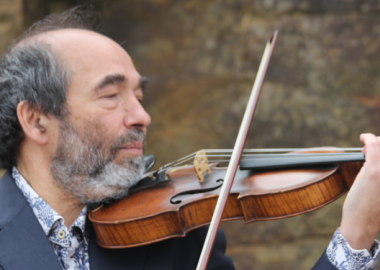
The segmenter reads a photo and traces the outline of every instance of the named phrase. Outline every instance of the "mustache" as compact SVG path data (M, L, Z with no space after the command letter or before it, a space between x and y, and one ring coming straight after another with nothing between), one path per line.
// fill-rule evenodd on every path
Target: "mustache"
M107 164L112 163L116 156L117 151L124 145L128 143L142 143L144 148L146 141L146 137L145 133L141 130L136 128L132 128L128 130L128 133L122 135L118 137L118 138L110 147L110 152L108 157L102 162L100 162L93 167L89 172L89 175L94 176L96 176L102 172Z
M120 147L121 148L124 145L130 143L142 143L144 148L145 147L146 141L146 137L145 133L142 130L135 128L131 129L129 129L128 133L121 136L116 140L116 142L111 145L110 150L110 155L112 159L115 157L116 153Z

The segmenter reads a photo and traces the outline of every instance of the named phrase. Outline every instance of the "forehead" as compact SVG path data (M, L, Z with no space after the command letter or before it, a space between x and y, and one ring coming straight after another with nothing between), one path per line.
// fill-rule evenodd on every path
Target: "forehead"
M107 37L91 31L78 29L64 29L47 32L39 35L37 39L42 41L48 43L69 68L71 75L71 84L88 84L96 81L100 81L109 74L121 74L125 76L129 82L138 82L140 76L136 70L130 57L122 47L112 40Z

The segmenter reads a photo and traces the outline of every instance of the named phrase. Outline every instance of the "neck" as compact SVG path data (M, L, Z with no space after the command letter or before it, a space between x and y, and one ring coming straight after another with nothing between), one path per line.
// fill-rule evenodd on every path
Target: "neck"
M50 162L46 162L46 159L41 158L37 155L34 155L32 161L25 157L20 157L17 167L20 173L37 194L47 203L60 215L64 218L66 227L68 228L75 222L84 206L78 199L66 192L56 184L50 172Z

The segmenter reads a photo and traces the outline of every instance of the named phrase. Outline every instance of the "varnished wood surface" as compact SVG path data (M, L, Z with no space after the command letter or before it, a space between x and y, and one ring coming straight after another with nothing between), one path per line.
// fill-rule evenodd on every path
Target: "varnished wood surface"
M167 238L184 236L187 232L198 227L206 225L210 222L216 203L220 189L203 194L195 194L182 196L180 204L172 204L169 198L183 191L190 190L208 188L218 185L216 181L224 176L225 168L212 167L212 174L207 175L203 183L199 183L192 166L173 168L167 171L174 180L164 185L136 193L113 204L102 208L90 214L90 219L94 222L99 245L110 248L119 248L136 246L160 241ZM262 172L238 171L223 216L223 221L243 218L246 223L261 220L279 219L298 215L315 210L333 201L343 195L349 189L355 176L361 167L359 162L345 163L343 167L311 168Z

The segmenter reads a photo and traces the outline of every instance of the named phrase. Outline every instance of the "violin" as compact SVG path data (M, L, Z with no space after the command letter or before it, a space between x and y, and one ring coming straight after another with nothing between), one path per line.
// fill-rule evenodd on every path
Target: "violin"
M221 165L227 161L231 151L225 150L203 150L165 166L154 172L146 174L140 182L127 197L110 205L103 206L90 212L89 217L93 223L99 245L108 248L125 248L145 245L175 237L184 237L189 231L209 224L211 220L227 168ZM222 221L241 219L246 223L257 221L280 219L299 215L316 210L332 202L346 193L351 186L364 161L364 157L359 148L342 149L329 147L305 149L261 149L244 151L239 167L222 216ZM200 182L198 171L206 165L208 171ZM194 165L184 165L190 160L194 160ZM289 150L296 150L289 153L284 153Z

